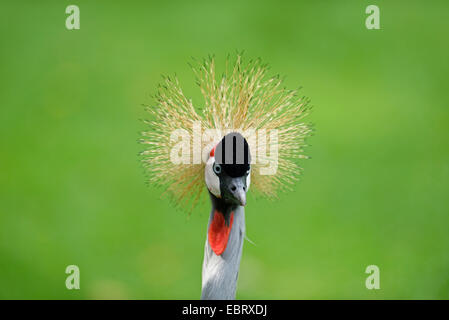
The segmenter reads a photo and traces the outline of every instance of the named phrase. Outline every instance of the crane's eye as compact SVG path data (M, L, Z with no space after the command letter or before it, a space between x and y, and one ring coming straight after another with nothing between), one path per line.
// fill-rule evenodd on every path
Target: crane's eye
M222 170L221 165L214 163L213 168L214 171L217 175L221 173Z

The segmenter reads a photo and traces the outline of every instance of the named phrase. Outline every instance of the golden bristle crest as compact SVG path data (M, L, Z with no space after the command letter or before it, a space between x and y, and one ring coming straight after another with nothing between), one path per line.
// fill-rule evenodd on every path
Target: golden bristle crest
M290 189L302 171L297 160L307 158L303 153L306 138L311 134L311 126L302 120L310 111L308 98L298 96L298 90L286 90L279 76L267 77L267 67L258 59L242 64L242 55L238 55L230 67L228 57L224 74L219 79L216 74L215 59L209 58L193 67L204 101L202 113L198 113L191 100L185 97L177 79L165 78L156 95L156 106L146 108L153 119L145 121L148 127L142 134L141 142L147 147L142 153L142 161L148 175L148 182L162 187L173 199L175 203L185 208L193 208L200 198L202 191L206 188L204 180L205 163L174 164L170 158L171 151L176 143L170 137L175 130L184 129L192 138L194 134L194 124L200 124L202 129L216 129L222 132L216 143L227 133L232 131L239 132L248 140L252 156L256 161L251 166L251 190L265 197L275 198L282 189ZM271 166L278 168L275 174L262 174L263 168ZM211 146L210 141L201 141L201 150ZM269 153L275 144L278 153L276 159ZM262 133L267 143L260 143ZM276 130L276 136L269 135Z

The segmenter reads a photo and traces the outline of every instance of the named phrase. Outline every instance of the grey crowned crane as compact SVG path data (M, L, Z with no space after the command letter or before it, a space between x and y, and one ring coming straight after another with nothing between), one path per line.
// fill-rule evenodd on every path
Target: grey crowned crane
M247 141L239 133L230 133L223 138L217 146L211 152L205 168L205 180L209 193L212 207L209 220L207 238L205 246L202 276L202 299L235 299L238 274L245 232L245 216L244 207L246 203L246 193L250 185L250 155ZM228 144L233 148L225 149ZM238 158L242 159L239 164Z
M202 299L235 299L239 268L245 236L245 216L246 194L250 186L257 194L271 199L276 198L279 191L290 189L302 170L297 161L308 157L303 154L306 138L311 132L311 125L303 122L303 118L310 112L309 99L297 96L298 90L287 90L278 76L267 77L267 67L259 59L243 64L239 54L231 68L227 62L223 76L217 80L214 58L206 59L193 68L204 99L204 106L200 108L194 107L192 100L185 97L177 79L165 77L156 97L156 105L146 107L153 118L145 121L148 127L142 134L141 142L147 147L141 152L142 162L148 175L148 181L163 188L172 199L174 204L192 211L199 200L204 189L208 190L211 204L204 254L202 277Z

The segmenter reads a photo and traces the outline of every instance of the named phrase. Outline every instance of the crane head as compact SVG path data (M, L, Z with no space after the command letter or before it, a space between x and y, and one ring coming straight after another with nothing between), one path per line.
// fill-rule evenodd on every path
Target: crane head
M216 197L231 205L237 205L246 206L246 194L250 185L250 169L251 157L248 143L242 135L236 132L232 132L223 137L221 141L211 151L205 167L205 179L208 190Z

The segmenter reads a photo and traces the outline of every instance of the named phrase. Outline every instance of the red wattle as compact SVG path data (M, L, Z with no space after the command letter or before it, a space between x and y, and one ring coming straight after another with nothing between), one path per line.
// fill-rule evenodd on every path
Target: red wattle
M223 214L218 211L215 211L213 219L209 227L208 234L208 240L210 245L212 249L216 255L221 255L225 251L228 241L230 232L232 227L233 221L234 212L231 212L230 221L229 226L226 225L225 220Z
M210 153L209 157L214 157L216 146L210 151Z

